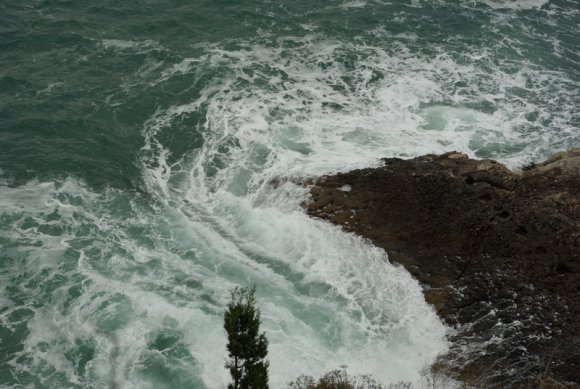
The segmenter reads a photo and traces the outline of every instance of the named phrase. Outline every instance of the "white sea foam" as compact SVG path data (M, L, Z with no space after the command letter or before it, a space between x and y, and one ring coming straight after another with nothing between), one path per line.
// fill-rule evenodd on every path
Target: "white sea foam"
M340 7L345 9L356 8L363 8L367 4L366 1L356 0L354 1L350 1L343 3Z
M5 282L27 275L24 287L36 296L46 295L50 302L42 307L29 307L31 313L21 361L11 363L17 372L54 369L63 375L64 382L100 388L113 382L124 387L161 387L146 377L146 366L159 358L159 369L175 369L190 380L201 379L208 387L225 386L228 378L223 368L225 337L221 325L223 308L231 286L257 283L264 328L269 336L272 384L277 387L302 373L320 374L346 363L352 372L373 373L383 380L411 379L445 347L443 340L445 329L422 299L420 288L405 271L389 265L383 252L358 239L324 223L310 220L301 212L286 213L272 207L256 208L246 199L223 193L212 207L211 219L200 223L178 211L168 211L163 215L145 212L134 204L132 217L120 219L110 213L111 204L132 200L117 192L98 195L90 192L77 182L69 180L63 184L33 183L17 189L3 188L0 198L5 214L18 215L10 229L15 236L26 236L18 250L29 258L10 270ZM81 344L92 349L94 354L84 367L95 379L90 384L78 369ZM175 343L162 350L154 349L156 334L177 333ZM3 322L16 326L10 315L20 308L7 306L2 315ZM51 226L66 227L57 233L46 228ZM137 228L142 231L138 240L131 230ZM32 217L35 221L35 228L26 227ZM180 361L173 355L182 346Z
M236 284L257 284L265 329L270 337L271 374L273 385L278 387L302 373L321 374L346 363L352 372L369 373L386 382L416 379L420 371L445 349L445 328L424 301L418 284L403 270L388 264L385 253L335 227L308 219L299 204L307 199L307 190L284 180L288 177L300 177L377 164L377 157L394 145L383 140L392 136L381 119L389 120L411 130L422 119L417 113L404 111L419 104L422 96L432 96L438 87L429 80L407 78L375 89L366 87L373 77L372 67L358 73L358 90L344 93L350 86L341 79L342 70L333 57L341 44L325 41L309 49L307 61L295 57L279 62L284 50L257 46L233 52L212 46L204 56L173 67L183 73L190 66L200 73L205 65L215 69L236 63L229 76L207 86L198 101L157 112L144 129L143 163L146 180L165 202L180 210L185 225L197 220L212 237L204 238L213 254L212 267L222 280L218 295L226 296L228 288ZM204 142L202 147L171 166L166 162L170 151L159 139L178 117L202 109L206 112L202 131ZM212 363L203 363L202 376L208 386L228 379L224 371L216 371ZM199 246L200 236L189 237L197 228L184 229L179 238ZM321 69L323 61L330 61L330 68ZM310 47L312 37L304 39Z
M18 244L5 249L16 262L4 276L2 286L21 279L21 286L0 289L1 320L16 331L24 321L29 331L22 351L9 363L17 371L56 371L61 387L74 383L101 388L113 381L124 388L179 386L178 378L212 387L226 387L225 336L220 322L232 286L256 284L266 332L270 340L271 379L274 388L303 373L320 374L344 364L353 372L369 373L386 382L412 380L446 348L445 328L424 301L418 284L404 271L389 264L385 253L333 226L307 218L301 206L309 192L290 179L378 165L381 157L403 157L457 150L473 155L497 158L513 167L578 141L577 129L570 122L576 95L566 74L546 71L524 62L514 71L490 64L486 50L475 50L458 56L443 52L423 57L406 46L421 38L414 35L390 36L384 32L388 48L334 41L318 34L267 41L236 42L235 50L212 44L199 48L203 54L169 66L161 62L146 63L137 71L151 88L187 74L204 86L194 100L160 108L143 126L144 145L140 154L147 196L110 189L96 194L74 179L54 184L33 182L19 188L1 187L0 207L12 225L1 231L3 238ZM166 142L182 118L196 113L204 118L191 131L204 137L201 148L178 153ZM13 302L22 293L30 302L35 294L50 299L44 306L27 305L31 318L21 319ZM147 50L154 45L123 41L105 41L103 47L113 50ZM168 382L157 382L148 371L158 371ZM79 366L82 353L92 354L83 368Z
M549 0L478 0L478 2L485 4L492 8L497 9L510 9L521 10L538 9L549 3Z
M159 48L159 44L156 42L151 40L135 41L116 39L102 39L101 42L102 46L107 49L128 50L138 49L141 52L145 52L150 49Z
M549 115L536 101L512 96L514 89L536 94L552 89L553 83L569 82L564 74L542 72L525 64L517 72L499 70L492 78L481 70L480 63L487 64L486 53L473 53L468 61L458 61L446 52L433 58L419 58L402 45L393 50L337 42L315 35L292 39L293 47L244 43L240 49L226 50L219 46L206 47L206 54L194 59L187 59L162 75L161 82L187 72L203 74L204 69L227 69L227 76L207 84L197 101L159 111L145 126L144 169L146 179L164 200L184 213L184 217L208 222L228 241L210 247L228 247L220 256L233 258L238 272L227 270L230 265L220 261L216 267L231 284L258 283L264 312L264 326L272 338L271 371L275 386L302 372L318 374L345 363L357 372L370 373L387 382L415 379L420 369L445 348L444 329L423 302L418 285L404 272L385 264L385 254L335 228L307 219L300 207L308 192L285 178L324 174L378 164L379 157L394 156L406 157L433 152L460 150L474 156L498 157L513 167L535 157L549 132L528 131L531 113ZM205 113L200 130L204 137L203 148L184 156L171 166L166 163L169 150L160 140L175 119L193 112ZM203 370L206 384L218 380L213 370ZM563 116L550 115L568 131L573 129Z
M577 132L570 120L575 102L574 93L570 88L571 80L563 73L547 72L526 63L518 64L520 70L515 72L497 67L491 77L482 69L490 65L485 52L471 54L468 61L459 61L445 52L434 58L420 58L399 43L391 50L329 41L314 35L294 40L299 47L291 49L263 47L255 43L236 51L225 51L214 46L204 58L183 61L191 66L227 67L230 61L236 61L235 77L229 78L207 88L200 101L200 106L209 100L228 102L227 109L214 103L209 105L210 117L224 124L215 123L214 127L234 128L238 140L258 146L264 137L280 147L294 149L301 164L282 164L278 166L296 167L300 174L319 174L322 170L333 171L371 165L384 156L409 156L455 149L475 156L499 159L512 167L544 157L551 152L545 147L555 142L547 138L555 135L560 139L566 139L561 132L567 132L572 139ZM427 117L432 113L432 106L449 107L450 112L473 111L472 120L458 127L455 120L430 129ZM267 82L268 90L239 89L241 85L256 83L259 79ZM344 55L354 55L353 68L345 66ZM250 77L241 69L254 67L253 73ZM329 163L325 169L315 169L325 163ZM287 171L279 174L294 174Z

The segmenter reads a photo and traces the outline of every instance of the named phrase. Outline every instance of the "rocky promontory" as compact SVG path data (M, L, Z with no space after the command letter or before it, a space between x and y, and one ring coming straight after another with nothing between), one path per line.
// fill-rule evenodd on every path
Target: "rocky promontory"
M322 177L312 181L311 196L308 213L341 226L346 230L367 238L387 252L390 261L404 266L424 287L426 299L455 331L451 338L453 347L444 360L463 379L485 379L485 387L526 387L532 378L573 386L580 384L580 148L555 155L545 162L514 172L494 160L474 160L461 153L453 152L441 155L428 155L408 160L385 158L383 166Z

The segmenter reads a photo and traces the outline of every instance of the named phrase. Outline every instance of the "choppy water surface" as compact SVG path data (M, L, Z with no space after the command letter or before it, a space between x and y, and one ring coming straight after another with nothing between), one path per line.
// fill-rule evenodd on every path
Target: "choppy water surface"
M320 374L346 364L351 372L369 373L385 382L413 379L446 348L446 329L424 301L418 284L403 270L387 263L387 254L335 227L307 218L300 204L307 200L307 190L284 180L377 165L380 157L404 157L458 150L476 157L497 159L514 167L545 157L552 152L580 145L578 28L580 24L579 5L573 1L517 0L461 1L226 1L136 0L117 2L7 0L0 5L0 387L219 388L228 382L222 314L232 286L257 284L264 328L270 341L271 383L276 388L302 373Z

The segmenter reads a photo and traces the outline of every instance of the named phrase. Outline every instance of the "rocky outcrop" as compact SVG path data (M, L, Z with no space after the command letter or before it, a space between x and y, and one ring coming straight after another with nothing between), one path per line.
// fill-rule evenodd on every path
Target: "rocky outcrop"
M487 385L512 387L523 384L531 377L549 376L573 386L580 383L580 148L553 156L547 161L514 173L494 160L473 160L455 151L440 156L428 155L408 160L393 158L384 159L384 166L318 178L311 182L312 201L308 206L308 213L341 226L346 230L370 239L374 244L385 249L391 261L402 265L423 284L427 301L433 305L444 320L456 329L452 350L445 358L449 365L455 366L461 377L486 377Z

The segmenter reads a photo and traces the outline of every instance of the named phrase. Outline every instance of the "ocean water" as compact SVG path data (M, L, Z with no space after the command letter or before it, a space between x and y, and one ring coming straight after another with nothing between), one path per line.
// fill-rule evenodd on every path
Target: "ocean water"
M263 329L269 339L270 380L274 389L303 373L318 375L346 364L349 372L370 374L384 382L412 381L447 348L447 329L423 299L420 285L403 269L388 262L388 254L361 239L306 215L302 205L308 201L308 189L295 184L297 179L377 165L381 157L406 157L457 150L479 158L494 158L514 168L580 144L580 6L576 0L388 1L153 0L101 1L72 0L3 0L0 4L0 388L222 388L228 384L223 313L231 287L256 285Z

